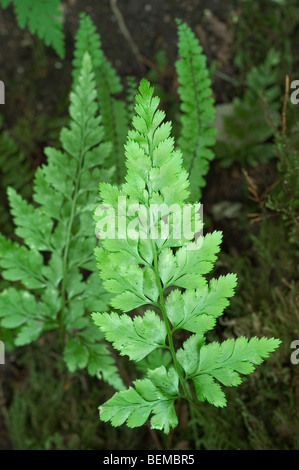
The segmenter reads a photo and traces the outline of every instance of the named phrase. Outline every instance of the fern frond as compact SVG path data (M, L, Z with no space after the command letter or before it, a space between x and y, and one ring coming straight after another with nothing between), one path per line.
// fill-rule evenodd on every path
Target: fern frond
M107 308L107 296L96 280L95 263L91 255L95 237L93 228L90 223L90 218L97 199L98 178L108 179L110 173L100 168L111 152L111 145L103 140L104 131L98 111L94 75L90 56L86 53L83 58L81 69L76 85L70 96L70 126L61 130L62 152L50 147L45 150L49 162L37 170L34 187L34 205L27 202L14 189L9 188L8 195L17 235L24 241L23 245L15 243L0 236L0 262L3 277L7 280L21 283L17 286L4 290L0 296L0 313L1 325L7 328L16 329L15 345L24 345L36 340L43 332L56 329L63 343L65 361L70 371L85 367L94 375L103 374L116 388L123 388L116 369L105 345L98 342L97 328L90 322L86 312L89 308L93 309L100 303L102 308Z
M211 126L215 116L214 101L212 97L211 82L206 63L206 58L202 52L202 48L191 29L184 23L178 20L178 49L180 58L175 62L179 84L178 91L181 101L181 134L178 140L179 147L182 151L184 160L184 165L189 174L190 184L191 199L195 201L201 198L201 188L205 186L205 177L209 168L209 162L214 158L214 154L210 147L214 146L215 140L215 128Z
M151 427L167 431L178 423L174 407L176 398L185 398L193 406L197 406L188 382L193 381L198 400L206 400L217 406L224 406L225 398L220 386L215 380L227 386L236 385L241 382L238 373L251 373L256 365L280 344L278 339L252 338L249 342L244 338L205 345L205 333L214 327L216 318L222 314L236 286L236 276L231 274L206 282L205 275L211 271L216 260L222 234L216 231L205 236L195 237L198 232L195 226L192 235L180 230L188 224L180 218L186 208L185 202L189 194L187 172L183 169L181 152L174 149L174 140L170 137L171 125L163 122L165 113L158 109L159 99L153 96L153 91L147 80L142 80L136 98L135 114L125 147L127 172L125 182L121 188L107 184L100 184L100 192L102 200L101 210L95 214L99 234L102 239L102 247L96 249L96 257L104 287L112 294L111 307L124 312L92 313L94 322L105 336L122 355L128 355L132 361L143 361L141 371L148 364L145 378L133 383L134 387L116 394L100 407L100 418L116 426L125 423L130 427L141 426L152 414ZM177 329L183 329L192 334L179 350L175 350L175 337ZM151 363L155 364L157 351L166 353L164 357L166 366L157 365L153 369ZM133 310L137 307L143 307L144 312L141 316ZM199 222L198 217L191 214L190 219ZM169 229L166 236L161 236L165 227ZM187 205L193 208L197 214L198 205ZM135 313L132 319L127 312Z
M100 109L103 120L104 132L105 139L112 143L112 153L113 163L115 167L115 181L119 183L124 175L123 148L125 141L128 128L128 119L125 102L115 97L123 88L120 79L112 65L107 59L102 49L101 39L90 17L84 13L80 14L80 25L75 38L74 69L73 74L75 84L83 56L86 51L90 54L94 68Z

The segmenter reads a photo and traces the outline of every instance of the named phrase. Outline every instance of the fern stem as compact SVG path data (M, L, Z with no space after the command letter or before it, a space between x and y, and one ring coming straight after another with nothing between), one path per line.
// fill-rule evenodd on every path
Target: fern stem
M169 321L167 316L164 298L164 289L163 289L158 271L158 263L156 247L152 240L152 247L154 255L154 271L159 292L160 303L159 306L166 328L168 341L169 345L169 349L175 369L176 369L183 392L182 398L185 398L188 402L191 416L193 437L197 448L198 446L198 438L197 427L196 422L197 418L201 418L200 413L195 404L189 385L183 376L181 367L177 359L172 336L172 332Z
M169 345L169 349L172 357L173 363L177 372L182 389L184 393L183 397L190 401L191 397L182 374L182 371L177 359L173 342L172 332L166 311L164 299L164 290L161 283L160 277L158 271L158 260L156 247L152 240L152 247L154 255L154 271L159 292L159 296L160 302L159 306L166 328L168 341Z
M182 374L182 370L179 363L178 363L172 337L172 332L166 311L164 299L164 291L159 274L158 267L158 259L156 245L151 238L151 244L153 255L154 260L154 264L153 268L154 272L159 293L160 304L158 305L162 315L166 328L169 347L170 352L174 366L177 372L182 389L184 393L183 397L189 401L193 401L189 391L185 380ZM153 134L148 140L148 153L150 157L153 165L153 156L152 152L153 138ZM152 191L151 185L148 179L147 184L149 195L149 202Z
M85 145L85 141L84 137L85 133L85 128L84 126L83 136L81 141L80 156L76 177L75 185L72 196L72 200L71 211L67 231L66 241L63 258L63 275L61 283L61 295L62 301L60 313L59 318L58 316L59 323L62 348L64 348L65 339L66 333L66 327L63 323L63 316L66 304L66 279L68 267L68 260L71 237L72 229L75 216L75 211L78 194L80 183L80 178L84 162L86 151L83 150ZM83 145L81 144L83 139Z

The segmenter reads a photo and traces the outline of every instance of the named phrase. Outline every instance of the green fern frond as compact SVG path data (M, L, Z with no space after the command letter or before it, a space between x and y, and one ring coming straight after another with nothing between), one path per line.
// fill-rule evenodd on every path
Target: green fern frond
M178 91L181 101L181 134L178 140L179 146L183 154L185 168L189 171L191 199L195 201L201 198L201 188L205 186L205 177L209 168L209 162L214 158L214 154L210 147L214 145L215 141L215 129L212 125L215 116L214 101L212 97L211 82L206 63L206 57L202 52L202 48L191 29L184 23L177 19L178 31L178 49L180 58L176 62L176 67L179 85Z
M94 75L90 56L86 53L83 58L81 69L76 86L70 95L70 126L61 130L62 151L51 148L44 149L49 161L37 170L35 178L33 198L36 204L30 204L13 189L9 188L8 195L17 236L24 241L22 245L0 236L0 263L3 278L15 284L4 290L0 296L0 318L2 327L16 330L15 346L28 344L37 339L47 330L56 330L62 343L64 359L70 371L86 367L92 375L102 375L116 388L121 389L122 385L111 357L105 345L99 342L98 330L89 320L85 313L100 304L103 309L107 308L108 296L98 284L95 262L91 255L95 237L90 218L97 199L97 188L99 179L108 180L112 173L100 168L111 152L111 144L103 142L104 131L98 111Z
M226 400L220 385L235 386L242 382L239 373L248 374L279 345L280 340L263 338L229 340L222 343L205 344L205 333L213 328L217 318L228 304L236 285L236 275L230 274L214 279L207 283L205 275L211 271L216 260L222 236L220 231L197 237L198 231L195 226L192 234L180 231L188 225L178 216L184 214L189 185L187 172L183 169L181 152L174 149L174 140L170 137L171 123L163 123L165 113L158 109L159 102L147 80L142 80L136 98L135 114L125 147L127 172L125 182L120 189L109 184L100 184L101 208L95 215L99 235L102 239L102 247L96 249L96 257L104 287L112 294L111 307L122 312L92 313L94 323L120 353L137 362L142 361L141 371L148 365L144 379L133 382L134 387L117 393L99 408L102 421L110 421L115 427L125 423L130 427L140 426L151 416L151 427L157 429L163 429L166 433L179 422L174 408L177 398L185 398L196 412L200 401L206 400L216 406L225 406ZM175 349L177 329L183 329L191 334L180 349ZM190 205L196 214L189 217L201 227L197 204ZM137 307L143 307L144 312L141 316L133 310ZM164 364L157 364L157 358L163 358ZM196 393L195 397L190 386L192 382ZM169 231L165 236L165 226ZM160 211L153 213L158 206Z
M125 142L128 126L128 119L125 102L115 97L116 94L120 93L123 89L120 79L115 70L105 56L102 49L101 39L90 17L84 13L80 14L80 25L75 40L75 51L73 64L74 68L73 74L75 84L83 56L86 51L90 54L95 72L98 96L101 114L103 119L104 133L105 139L112 143L112 154L113 161L108 163L111 167L111 162L115 167L115 181L119 183L124 175L123 147Z

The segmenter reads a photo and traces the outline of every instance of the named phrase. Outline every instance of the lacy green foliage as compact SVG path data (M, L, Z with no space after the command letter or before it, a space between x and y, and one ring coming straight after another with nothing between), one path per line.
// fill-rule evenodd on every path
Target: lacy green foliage
M18 24L21 28L25 28L27 26L32 34L36 34L39 38L43 40L47 46L52 46L60 57L64 57L65 53L64 42L64 37L62 29L62 14L60 8L60 0L0 0L0 4L4 8L13 3L16 17Z
M101 39L90 17L83 13L80 14L80 25L76 37L76 44L73 64L74 66L74 80L76 80L84 52L88 51L91 57L94 69L101 115L103 119L104 135L106 140L112 143L112 153L111 151L112 163L109 159L108 166L115 165L115 179L119 184L124 174L123 148L128 128L128 122L127 111L125 102L115 97L123 88L120 80L115 70L105 56L102 49Z
M162 210L151 226L146 222L141 222L141 237L103 238L102 247L96 249L96 257L104 287L113 294L111 302L112 308L121 310L121 315L115 311L93 314L93 320L107 338L120 353L137 362L148 358L148 367L144 378L134 381L133 387L117 393L99 408L102 421L110 421L115 426L125 423L130 427L141 426L151 415L151 427L157 429L162 429L167 433L179 423L174 406L177 399L185 398L196 412L199 401L206 401L218 407L226 406L226 399L221 386L238 386L242 381L240 374L250 374L279 344L280 340L254 337L248 340L244 337L206 344L205 334L214 327L216 320L227 306L236 286L236 276L231 274L207 281L204 275L211 271L216 260L222 235L218 230L196 240L191 236L177 238L172 218L169 214L169 237L150 237L152 229L165 226L165 215ZM151 204L177 204L177 214L182 211L184 203L189 195L187 173L182 167L182 156L180 150L174 150L174 141L170 136L171 126L169 122L162 123L165 113L158 109L159 99L153 96L153 90L144 79L140 85L135 107L136 115L133 119L133 130L129 131L125 148L127 172L126 181L120 189L109 184L100 184L100 192L104 207L110 206L115 210L104 214L116 224L116 234L120 233L118 205L120 195L126 199L127 208L133 203L142 204L149 212ZM177 329L191 334L180 348L175 347ZM167 352L167 358L158 364L155 357L151 365L150 356L157 351ZM147 307L143 315L136 314L132 316L127 313L141 306ZM133 217L126 216L125 222L127 229ZM96 214L99 224L103 223L103 214ZM143 361L141 369L147 367Z
M200 189L205 183L204 177L209 169L209 161L215 156L210 148L214 143L214 136L215 130L211 126L214 116L214 109L208 69L206 65L206 59L194 35L187 25L179 23L178 27L180 60L176 64L180 86L178 90L182 101L181 108L182 113L181 122L181 136L178 142L183 152L185 166L190 172L191 184L190 188L191 196L195 201L200 195ZM86 50L90 53L95 72L100 107L106 139L113 144L112 161L115 167L115 182L120 184L125 174L125 168L123 156L123 149L128 129L128 123L131 119L133 114L133 102L137 88L135 82L130 78L127 82L127 98L126 102L116 97L123 89L121 82L114 69L107 59L102 49L101 39L90 17L83 13L80 17L80 26L76 36L76 46L74 62L74 81L78 75L78 67ZM156 77L161 74L167 62L165 55L158 54ZM161 87L157 85L160 95L167 96Z
M36 341L45 331L54 330L58 332L62 342L64 359L70 371L86 367L91 375L98 375L102 371L104 378L117 388L121 388L121 384L110 356L104 344L97 341L99 338L97 330L86 315L87 308L93 310L100 303L103 307L107 305L107 297L98 285L94 259L91 255L94 244L94 232L90 222L90 215L96 201L98 180L109 180L111 172L99 168L111 152L111 145L102 141L104 132L98 112L94 78L90 57L86 52L83 59L81 72L74 90L71 94L69 111L71 119L69 128L63 128L61 135L62 152L50 147L44 150L49 162L37 170L35 177L33 198L36 204L30 204L25 200L12 188L8 188L8 196L16 228L15 235L23 240L23 244L9 240L0 234L0 264L3 278L12 284L0 294L0 317L2 327L16 330L15 345L20 346Z
M181 100L181 134L177 142L183 153L184 165L190 176L190 191L192 200L198 200L201 196L201 189L205 184L205 177L209 168L209 162L214 158L214 154L210 147L215 143L215 128L211 126L215 116L214 101L212 97L211 82L206 63L206 57L202 52L202 48L191 29L184 23L178 22L178 47L180 59L175 63L178 76L179 87L178 90Z
M249 165L253 166L259 163L268 161L274 157L274 137L279 121L280 98L281 94L280 88L277 84L278 74L279 55L272 50L270 50L265 61L260 65L252 68L246 78L246 89L244 95L241 99L236 97L233 101L233 114L224 118L226 141L217 143L216 152L223 166L229 166L235 161L241 163L242 166Z

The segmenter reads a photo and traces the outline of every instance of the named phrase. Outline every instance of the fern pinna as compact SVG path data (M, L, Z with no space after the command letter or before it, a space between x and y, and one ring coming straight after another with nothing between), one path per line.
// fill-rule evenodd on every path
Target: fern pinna
M99 179L106 181L110 179L111 172L101 168L111 149L111 145L103 142L103 128L96 101L95 81L90 57L87 52L83 58L77 84L70 97L70 113L71 119L69 128L62 129L61 135L62 151L52 148L44 149L49 162L36 171L33 197L36 204L29 204L11 187L8 191L9 202L16 227L16 236L23 240L23 244L7 239L0 234L0 263L3 278L13 283L0 294L0 315L1 327L15 330L15 345L20 346L36 341L44 332L56 329L58 341L62 346L64 359L70 371L86 367L91 375L97 375L102 371L104 377L117 388L122 388L122 384L116 373L116 369L105 345L99 342L98 332L86 312L98 307L99 303L106 309L107 296L99 284L95 261L92 255L95 237L90 220L97 196L97 188Z
M206 58L198 41L191 29L184 23L177 19L178 33L178 45L179 59L175 63L179 84L178 91L181 101L181 134L178 140L178 143L183 155L184 166L189 171L190 185L190 195L192 202L201 199L201 188L205 186L205 177L209 168L209 162L214 158L214 154L210 147L215 144L215 129L212 125L215 115L214 101L212 95L211 82L206 64Z
M92 314L94 322L118 351L136 362L148 359L146 376L133 382L134 386L117 393L99 408L102 421L110 421L115 426L125 423L130 427L140 426L151 416L151 427L167 432L178 424L174 401L184 397L193 409L197 410L196 400L208 402L221 408L227 404L221 385L235 386L243 382L239 374L248 374L279 345L280 340L254 337L248 341L245 337L206 344L204 334L213 328L217 319L228 304L228 298L233 295L237 276L229 274L207 282L204 275L210 272L216 259L222 234L218 231L199 237L178 235L182 220L178 216L184 209L184 202L188 196L188 174L182 167L182 156L180 150L174 150L174 140L170 137L171 125L168 121L163 124L164 112L157 109L159 102L147 80L142 79L136 99L136 115L133 119L133 129L129 131L125 148L127 173L125 182L120 189L104 182L99 186L102 202L96 215L98 233L102 240L102 246L96 249L96 257L104 287L113 294L111 306L122 313L116 311ZM179 329L191 334L181 346L177 347L176 333ZM158 218L153 216L148 223L151 208L159 204ZM157 227L160 231L167 226L169 230L169 236L155 236ZM162 359L161 351L166 353L166 360ZM193 221L198 218L196 209ZM133 218L137 210L138 217ZM139 307L138 313L133 310Z

